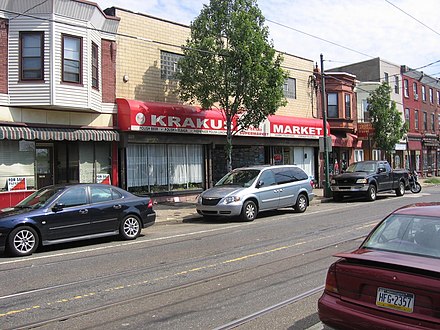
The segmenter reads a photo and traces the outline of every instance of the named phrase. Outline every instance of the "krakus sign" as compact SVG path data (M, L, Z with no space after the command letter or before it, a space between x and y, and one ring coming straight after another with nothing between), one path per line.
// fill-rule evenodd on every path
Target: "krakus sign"
M128 131L163 132L169 132L195 134L226 135L226 123L224 115L221 110L204 110L197 107L175 104L144 102L122 99L117 99L119 123L121 130ZM316 119L296 118L294 117L271 115L257 127L248 128L237 133L240 136L273 137L298 138L306 138L317 139L323 135L322 121ZM236 123L236 117L233 120L233 127Z

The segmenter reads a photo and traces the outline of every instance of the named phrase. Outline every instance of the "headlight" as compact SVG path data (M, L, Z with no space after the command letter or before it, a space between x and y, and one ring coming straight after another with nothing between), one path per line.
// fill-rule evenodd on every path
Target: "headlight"
M202 196L200 195L198 195L197 199L197 203L200 204L202 204Z
M360 179L357 179L356 183L359 184L367 184L368 182L368 180L364 178Z
M225 203L227 204L239 201L240 199L240 197L236 196L229 196L225 198Z
M336 184L336 180L334 179L332 179L331 182L331 184Z

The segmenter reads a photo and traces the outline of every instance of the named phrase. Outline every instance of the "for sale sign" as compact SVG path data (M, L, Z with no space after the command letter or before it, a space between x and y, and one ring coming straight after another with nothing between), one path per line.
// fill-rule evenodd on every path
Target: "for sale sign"
M7 179L7 185L8 191L27 190L26 178L24 177L11 177Z
M97 174L97 183L108 184L110 185L111 184L110 175L108 174Z

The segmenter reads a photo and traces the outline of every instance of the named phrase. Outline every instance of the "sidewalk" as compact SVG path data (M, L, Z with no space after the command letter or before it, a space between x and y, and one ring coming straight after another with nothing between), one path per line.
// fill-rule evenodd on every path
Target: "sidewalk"
M164 202L153 205L157 215L156 218L156 222L164 222L168 221L181 222L188 219L201 218L197 213L195 209L195 203L189 202ZM323 188L316 188L312 190L315 194L314 199L309 204L314 205L327 202L331 202L333 198L323 197ZM432 185L424 182L426 180L423 178L419 178L419 183L423 186L421 187Z
M156 214L156 223L169 221L180 222L187 219L202 218L197 213L195 209L195 203L187 202L163 202L154 205L153 209L155 210ZM331 201L333 199L323 197L323 189L316 188L312 190L315 194L315 198L311 201L311 205L319 204L319 203Z

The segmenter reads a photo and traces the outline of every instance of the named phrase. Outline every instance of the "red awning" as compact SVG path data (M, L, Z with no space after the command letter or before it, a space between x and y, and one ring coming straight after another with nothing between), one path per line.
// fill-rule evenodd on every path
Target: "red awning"
M347 134L332 134L331 136L332 140L332 144L334 147L355 148L362 148L362 141L358 139L359 138L355 135L350 133L345 133Z
M310 118L302 118L276 115L268 116L268 118L270 125L270 136L275 137L305 138L318 138L324 135L323 125L323 121L318 119ZM327 122L327 134L330 134L330 127Z
M422 150L422 145L420 140L408 140L408 150Z
M199 107L177 104L135 101L137 100L117 99L118 111L118 123L121 130L128 131L169 132L195 134L209 134L213 135L220 134L226 134L225 116L221 110L212 109L204 110ZM238 132L240 136L274 137L293 138L302 138L317 139L323 135L323 121L318 119L271 115L257 127ZM328 124L327 124L328 132L331 130ZM236 117L232 122L236 124Z

